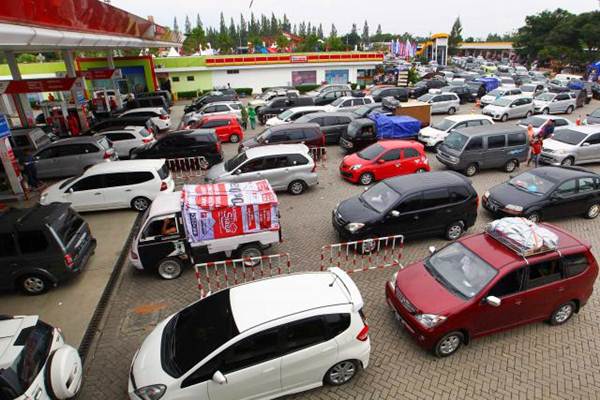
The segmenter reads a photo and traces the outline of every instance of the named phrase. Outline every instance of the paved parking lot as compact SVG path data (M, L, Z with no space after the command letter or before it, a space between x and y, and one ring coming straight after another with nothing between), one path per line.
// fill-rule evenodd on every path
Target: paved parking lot
M600 343L598 315L600 311L600 297L596 293L582 312L564 326L552 327L545 324L534 324L474 341L453 356L446 359L437 359L420 349L396 322L384 299L384 285L391 275L393 270L380 270L352 275L366 300L365 312L369 320L372 346L371 365L349 384L338 388L322 388L291 397L297 399L583 399L600 398ZM189 269L176 281L163 281L154 276L137 272L125 265L95 342L86 362L86 374L80 399L126 399L128 370L134 353L157 322L200 297L193 273ZM319 170L320 185L297 198L286 193L279 194L284 242L274 247L271 252L290 252L295 270L314 270L319 268L319 254L321 246L338 241L330 222L331 210L339 201L362 191L362 187L342 181L337 170L342 154L336 146L329 146L328 168ZM597 249L600 245L600 221L571 218L553 222L592 242ZM402 262L407 263L425 256L429 245L443 246L446 241L437 237L406 242ZM480 195L488 188L507 179L507 173L492 170L483 172L473 178L474 185ZM479 231L491 218L481 209L477 224L470 232ZM597 101L571 115L573 120L599 106ZM228 155L234 155L237 145L227 144L223 146ZM430 153L430 161L433 170L444 169ZM124 232L130 228L131 221L118 221ZM462 108L462 114L473 108L469 105ZM600 173L600 165L589 167Z

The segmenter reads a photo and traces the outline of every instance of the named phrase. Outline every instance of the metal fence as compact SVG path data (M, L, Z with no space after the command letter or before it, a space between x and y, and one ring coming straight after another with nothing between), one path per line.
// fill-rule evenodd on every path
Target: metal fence
M198 180L202 181L209 167L207 160L202 156L197 156L195 157L190 157L167 159L166 162L176 184L195 183L203 183L198 181Z
M325 147L311 147L313 148L309 148L309 151L311 156L315 162L315 163L318 168L327 169L327 148Z

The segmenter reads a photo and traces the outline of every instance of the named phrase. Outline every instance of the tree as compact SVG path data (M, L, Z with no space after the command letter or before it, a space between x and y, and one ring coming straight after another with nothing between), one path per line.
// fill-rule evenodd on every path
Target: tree
M282 34L279 34L276 41L277 46L280 52L283 52L288 46L289 41L287 37Z
M243 15L244 14L240 14L240 19L239 32L240 40L243 46L247 45L248 39L248 29L246 21Z
M183 43L183 48L186 53L194 53L198 51L200 46L205 47L207 42L205 33L201 25L193 28L190 33L186 35L186 37Z
M319 51L321 48L321 43L320 39L316 36L310 35L308 35L303 42L299 44L297 50L303 52L310 52Z
M196 22L196 27L202 27L202 23L200 17L199 13L198 15L197 13Z
M463 41L462 34L462 25L459 17L457 17L452 27L448 41L448 48L450 55L455 55L457 52L459 43Z
M358 45L361 39L357 32L357 27L355 23L352 24L351 32L348 34L344 36L343 41L345 43L352 48L353 48L357 45Z
M227 29L224 17L223 12L220 13L220 18L219 33L221 34L225 34L227 33Z
M332 24L329 37L331 38L336 37L337 37L337 30L334 24Z
M317 36L321 39L325 38L324 37L323 28L321 23L320 22L317 32Z
M255 36L259 34L259 29L257 23L257 22L253 13L251 13L251 16L248 30L249 36Z
M271 29L270 25L269 20L264 14L261 14L260 25L260 35L264 37L270 35Z
M231 40L231 41L236 43L236 45L241 45L237 30L233 18L230 18L230 24L228 30L228 34Z
M274 13L272 13L270 25L270 35L273 36L278 34L280 30L279 22L278 21Z
M186 35L191 33L191 29L192 29L190 20L188 16L186 14L185 25L185 33Z
M381 24L378 24L377 31L376 29L376 34L377 36L381 36L382 35L382 31Z
M291 25L286 14L284 13L282 26L281 29L285 32L290 33L291 31Z
M365 20L363 28L362 36L361 40L362 39L363 44L368 44L370 39L369 33L369 29L368 22Z
M307 25L306 32L307 35L311 35L312 33L312 28L310 20Z
M297 25L295 24L294 23L292 30L292 32L291 33L295 35L298 35Z
M177 22L177 18L175 16L174 19L173 26L173 30L175 33L179 33L179 27Z
M303 21L299 24L298 35L298 36L303 37L303 38L307 36L306 31L306 26L304 21Z

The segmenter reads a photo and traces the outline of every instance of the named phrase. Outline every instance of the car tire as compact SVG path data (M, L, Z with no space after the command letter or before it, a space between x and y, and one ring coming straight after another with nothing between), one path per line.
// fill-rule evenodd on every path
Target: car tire
M550 317L549 321L550 325L555 326L561 325L565 323L572 317L576 310L576 305L573 301L569 301L569 302L562 304L554 311Z
M506 122L508 119L508 114L504 114L504 116L503 114L500 120L502 122Z
M544 108L546 109L543 109L541 113L544 115L548 115L550 113L548 108Z
M19 287L25 294L34 296L42 294L48 291L50 285L50 281L45 277L38 274L31 274L23 276L19 280Z
M471 177L477 174L478 170L479 169L477 164L475 163L473 163L468 166L467 167L464 172L466 176Z
M134 210L139 212L143 212L150 206L151 202L149 199L140 196L135 198L131 201L131 206Z
M288 187L288 192L293 195L299 195L303 193L305 191L306 187L306 183L300 180L295 180L290 183Z
M256 244L246 244L240 248L239 253L239 257L242 259L246 259L260 257L264 254L260 246ZM243 262L246 267L254 267L260 264L259 259L254 261L245 261Z
M229 140L230 143L238 143L240 139L239 135L235 134L231 134L233 135L230 135Z
M454 107L451 107L448 111L448 115L452 115L455 114L456 110Z
M526 215L526 219L527 219L535 223L539 223L541 220L541 216L539 212L532 212Z
M589 207L585 214L585 218L590 219L594 219L598 217L599 214L600 216L600 204L598 203L594 203Z
M346 360L337 363L328 370L325 375L323 380L326 384L334 386L339 386L349 382L351 380L352 380L358 371L359 365L356 361L352 360Z
M172 280L178 278L182 273L184 265L182 261L176 257L170 257L164 259L160 261L157 267L157 272L160 277L165 280Z
M574 158L572 157L567 157L561 162L561 166L573 166L575 163Z
M459 239L463 234L465 229L464 228L464 223L461 221L456 221L452 223L446 228L445 237L447 240L452 241Z
M462 345L464 341L464 336L461 332L455 331L447 334L440 339L436 344L433 350L434 353L437 357L442 358L447 357L455 353Z
M573 106L569 106L566 111L567 114L572 114L574 110Z
M508 173L512 173L513 172L518 168L519 164L517 160L512 159L512 160L507 161L504 167L504 171Z
M366 172L368 173L363 173L359 178L359 183L360 181L361 185L367 186L373 183L375 179L373 174Z
M527 119L531 117L532 116L532 112L530 111L529 110L526 114L525 119Z

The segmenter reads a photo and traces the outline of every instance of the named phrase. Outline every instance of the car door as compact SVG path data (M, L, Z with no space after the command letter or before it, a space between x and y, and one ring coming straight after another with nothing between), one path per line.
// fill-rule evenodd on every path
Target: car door
M104 208L126 208L131 206L130 201L135 194L134 190L136 185L129 185L128 176L131 172L121 172L117 173L112 173L104 175L104 187L103 191L104 201Z
M14 280L22 267L23 269L23 261L18 253L14 235L8 231L4 233L0 233L0 263L2 266L0 269L0 288L5 289L12 288Z
M483 159L481 161L484 166L489 168L493 168L502 166L506 161L506 134L499 134L497 135L490 135L486 137L487 145L487 150L485 151Z
M290 323L285 325L281 342L283 354L281 361L281 380L282 392L321 383L327 370L337 362L338 348L335 338L331 336L324 321L323 316L314 316Z
M571 98L569 94L565 93L562 93L557 95L551 104L550 108L551 112L556 113L564 113L571 104Z
M596 133L587 137L582 143L578 152L577 157L577 161L584 162L589 162L600 161L600 133Z
M431 189L423 191L421 207L417 224L418 232L439 232L444 230L450 223L461 219L462 215L453 213L453 207L450 206L450 198L448 188L440 188L438 189Z
M442 97L443 96L439 95L438 96L434 96L430 101L431 105L431 112L434 113L438 113L443 112L443 106Z
M320 117L321 120L319 124L322 129L322 131L325 135L326 144L331 144L338 143L342 133L343 129L343 125L339 125L339 117L331 116Z
M274 190L282 190L287 189L287 182L290 172L288 158L286 155L276 155L272 156L264 157L263 165L259 174L260 179L267 179Z
M143 266L146 270L153 270L161 260L167 257L177 257L186 253L184 228L180 215L172 214L156 216L145 225L137 245L137 251ZM167 230L167 227L175 226L175 230Z
M421 155L416 149L408 147L410 148L404 148L402 152L401 170L400 174L408 174L416 172L419 168L421 160Z
M71 203L73 208L78 211L91 211L105 208L105 202L104 189L105 183L103 174L86 176L74 182L63 194L64 202L68 202Z
M42 179L57 176L58 170L58 154L57 146L54 146L43 150L37 153L34 158L36 169L37 169L38 177Z
M392 208L394 211L398 211L399 215L396 217L390 213L382 218L382 223L381 236L389 236L401 234L406 235L419 232L421 228L420 223L420 214L422 202L422 192L418 192L409 194L399 201L396 206Z
M243 164L235 171L227 177L226 181L239 182L245 182L254 181L262 179L262 172L264 165L264 157L259 157L247 161Z
M550 218L562 217L575 214L582 207L577 203L578 193L577 179L569 179L556 187L549 195L548 199L548 204L542 211L545 217ZM581 213L585 212L584 209Z
M562 269L560 263L559 254L553 253L544 257L544 260L532 263L526 268L527 272L523 294L523 300L524 312L526 321L549 318L557 305L560 304L560 298L564 290L564 284L562 281Z
M398 149L390 149L383 153L375 162L376 169L374 169L375 177L377 180L381 180L402 174L401 149L397 148Z

